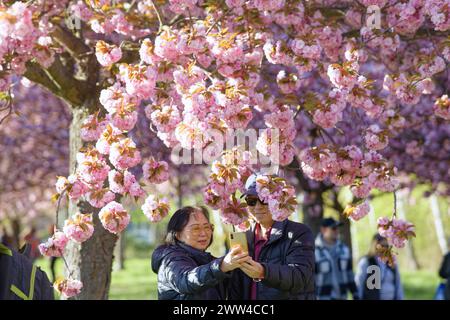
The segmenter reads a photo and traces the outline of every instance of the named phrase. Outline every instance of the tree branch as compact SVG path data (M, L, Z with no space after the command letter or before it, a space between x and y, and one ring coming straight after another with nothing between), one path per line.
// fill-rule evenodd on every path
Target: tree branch
M72 33L64 28L58 25L56 25L54 30L51 35L60 45L76 59L79 59L91 51L91 48L85 44L82 40L77 37Z

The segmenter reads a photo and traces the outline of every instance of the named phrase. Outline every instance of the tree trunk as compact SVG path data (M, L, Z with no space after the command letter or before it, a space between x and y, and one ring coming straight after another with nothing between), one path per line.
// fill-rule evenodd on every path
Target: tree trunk
M353 254L352 249L351 227L351 223L350 219L347 218L342 215L342 212L340 212L339 219L339 221L344 224L340 227L340 239L344 244L348 246L349 249L351 254Z
M340 240L349 248L351 255L352 253L352 249L351 226L351 221L343 215L344 209L344 208L341 204L338 199L338 195L339 191L335 189L330 190L330 194L332 202L333 209L338 213L339 217L339 222L343 223L341 224L343 225L339 228L339 232Z
M417 270L420 269L420 266L416 256L414 246L412 240L412 239L407 242L406 246L409 263L412 267L413 270ZM399 218L406 220L406 213L404 207L404 195L400 192L399 191L397 198L397 211L399 215Z
M440 209L439 205L438 200L435 194L430 195L430 204L436 231L436 234L441 251L442 255L446 255L448 246L447 244L447 240L445 236L445 234L444 227L442 222Z
M116 260L116 265L115 269L118 270L124 270L125 268L125 233L119 234L119 238L116 244L115 250L116 250L115 256Z
M65 252L65 258L70 270L65 269L66 277L72 270L72 277L83 282L83 288L80 294L74 299L91 300L98 300L107 299L110 286L114 245L118 237L104 229L98 217L99 210L92 207L85 201L80 200L78 201L69 201L69 207L68 214L71 216L77 212L88 213L93 213L94 226L95 230L91 238L81 244L70 241ZM76 164L76 155L83 143L80 137L80 131L83 120L89 115L89 108L73 108L73 117L70 129L70 172L74 173ZM67 217L67 213L61 210L58 219L58 225L60 229L64 221Z
M177 182L177 200L178 208L182 208L183 206L183 199L182 188L181 173L182 172L178 171Z
M11 220L12 238L13 242L12 247L17 250L21 249L20 248L21 242L21 238L20 238L22 230L21 231L21 226L20 219L18 218L14 218Z
M320 231L320 223L322 219L323 215L323 205L324 205L322 197L322 192L318 191L313 191L305 193L304 201L302 205L303 215L303 223L310 227L315 237Z

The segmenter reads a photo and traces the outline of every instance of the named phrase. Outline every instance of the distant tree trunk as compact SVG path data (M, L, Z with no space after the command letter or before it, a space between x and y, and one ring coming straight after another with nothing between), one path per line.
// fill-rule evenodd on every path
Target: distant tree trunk
M114 258L116 262L116 269L119 270L124 270L125 268L125 233L121 233L118 240L116 244L115 250L116 252L114 256Z
M417 259L413 243L413 239L411 239L407 242L406 246L409 264L410 264L413 270L416 270L420 269L420 265ZM399 218L406 220L406 213L404 207L404 197L402 193L398 191L397 200L397 212L399 216Z
M78 201L69 201L69 207L68 214L71 216L77 212L93 214L94 225L95 231L90 239L80 244L70 240L65 252L65 258L71 271L73 271L72 277L80 280L83 284L83 288L80 294L74 299L89 300L100 300L107 299L110 286L114 247L117 239L117 236L104 229L98 217L99 210L90 206L88 202L80 200ZM73 108L73 118L70 130L70 172L74 172L76 164L76 155L84 144L80 137L80 131L83 120L90 114L89 108L83 108ZM58 225L61 229L64 220L68 218L65 210L61 210L58 219ZM65 267L65 273L67 277L69 271Z
M17 250L21 249L20 248L20 242L21 226L20 220L19 218L15 218L11 220L12 238L13 242L11 246Z
M296 156L288 167L291 170L295 169L295 175L298 181L299 191L303 193L304 197L303 203L301 204L302 208L303 218L303 223L310 227L315 237L320 231L320 223L323 217L324 208L324 204L322 196L328 190L332 187L322 182L312 188L308 180L304 175L302 170L300 167L300 163Z
M303 223L310 227L315 237L320 231L320 224L323 217L323 209L324 204L321 190L310 192L305 193L304 200L302 205L303 215Z
M343 243L347 245L350 250L351 254L352 253L352 249L351 226L351 221L343 215L344 208L338 200L338 193L339 191L335 189L332 189L330 195L332 202L333 209L339 214L339 220L343 225L339 228L340 239Z
M182 181L180 172L178 170L177 183L177 194L178 208L182 208L183 206L183 202L182 185Z
M355 223L351 223L350 227L351 235L351 239L353 239L352 243L351 250L354 263L355 262L359 259L361 255L360 252L358 244L358 237L357 230L357 226Z
M446 237L445 236L445 232L443 224L441 217L441 213L439 205L438 200L435 194L432 194L429 198L431 209L433 215L433 219L435 226L436 234L441 251L442 255L446 254L448 250L448 246Z

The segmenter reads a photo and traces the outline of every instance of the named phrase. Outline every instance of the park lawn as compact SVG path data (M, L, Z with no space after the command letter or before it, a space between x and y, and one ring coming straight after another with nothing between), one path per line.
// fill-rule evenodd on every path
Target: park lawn
M152 300L157 299L157 281L156 274L151 270L150 263L150 259L134 258L125 259L125 270L114 270L112 273L112 279L109 299L116 300ZM405 299L420 300L428 300L433 299L434 294L439 281L436 273L428 270L421 270L419 271L402 271L401 275L403 283L405 295ZM47 259L39 259L37 263L50 277L50 273L48 267L49 263ZM60 260L57 263L57 275L62 275L62 264Z

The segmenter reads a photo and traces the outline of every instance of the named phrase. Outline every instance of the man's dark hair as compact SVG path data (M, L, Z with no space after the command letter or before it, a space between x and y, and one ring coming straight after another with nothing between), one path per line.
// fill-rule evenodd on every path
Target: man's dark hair
M175 245L178 240L176 237L177 233L182 231L186 226L189 220L191 214L198 211L202 212L208 221L209 223L209 213L207 208L203 206L186 206L180 209L179 209L172 215L167 226L167 232L164 241L166 245ZM211 239L208 246L210 246L213 240L213 235L211 235Z

